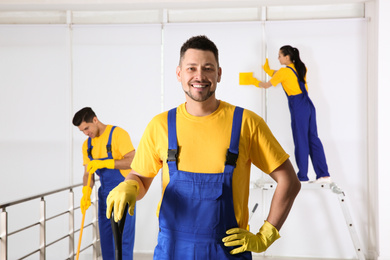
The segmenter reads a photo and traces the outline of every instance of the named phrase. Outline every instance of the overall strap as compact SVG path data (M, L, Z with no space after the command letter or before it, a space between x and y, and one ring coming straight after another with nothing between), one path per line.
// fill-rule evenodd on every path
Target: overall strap
M241 129L242 118L243 112L243 108L239 107L236 107L234 112L230 145L229 149L227 151L225 165L235 168L238 157L239 144ZM168 148L167 163L170 170L177 170L177 160L178 148L177 144L176 121L176 107L168 112Z
M108 157L106 157L110 159L114 158L112 156L112 148L111 144L112 142L112 138L113 132L116 127L117 126L113 126L110 132L110 133L106 147Z
M93 146L91 144L91 140L92 140L89 136L88 141L88 147L87 151L89 159L92 160L93 160L92 154L92 150Z
M106 149L108 157L106 158L112 159L112 148L111 144L112 140L112 136L113 132L116 127L117 126L113 126L110 132L109 138L106 147ZM88 141L88 147L87 151L89 159L93 161L92 152L93 147L91 143L92 140L89 136Z
M176 112L177 108L174 108L168 111L168 147L167 162L169 169L170 172L177 170L177 162L178 150L177 141L176 120Z
M244 109L240 107L236 106L233 117L232 131L231 135L230 146L228 150L227 151L225 164L225 168L227 167L231 167L235 168L239 153L239 145L241 129L243 111Z
M298 80L298 83L303 94L307 95L307 90L306 90L304 82L300 80L296 71L292 68L288 66L285 66L288 68L292 70L296 76Z

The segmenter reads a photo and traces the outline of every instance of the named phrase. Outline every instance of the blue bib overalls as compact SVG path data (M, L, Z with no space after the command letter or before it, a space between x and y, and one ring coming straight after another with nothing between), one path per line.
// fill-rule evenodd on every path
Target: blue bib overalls
M98 217L100 240L103 260L115 260L115 244L110 220L106 216L106 200L110 191L117 186L121 182L125 179L118 169L110 169L104 168L96 171L96 173L100 178L101 185L98 191ZM133 216L127 215L123 232L122 245L123 260L133 260L133 253L135 229L135 212ZM115 126L113 126L110 133L107 145L107 157L98 159L99 160L113 159L111 148L111 144L112 136ZM93 146L91 144L91 137L88 140L88 155L90 160L93 160L92 153Z
M241 128L241 124L243 109L236 106L233 121L232 134L229 148L227 154L224 172L213 174L198 173L181 171L177 169L178 148L176 130L176 108L168 111L168 137L169 145L167 162L169 169L170 180L165 190L159 214L160 231L158 237L158 244L155 249L154 260L196 260L252 259L251 252L246 252L236 255L230 255L231 248L224 247L221 239L226 236L227 230L238 226L234 213L232 189L232 177L238 155L238 151Z
M302 94L290 96L287 95L291 118L291 124L293 137L295 148L295 157L298 169L298 177L300 181L308 181L308 157L310 156L317 179L323 177L329 176L324 150L321 142L318 136L316 121L316 113L314 105L309 97L304 84L299 78L295 70L288 66L286 67L291 69L297 77Z

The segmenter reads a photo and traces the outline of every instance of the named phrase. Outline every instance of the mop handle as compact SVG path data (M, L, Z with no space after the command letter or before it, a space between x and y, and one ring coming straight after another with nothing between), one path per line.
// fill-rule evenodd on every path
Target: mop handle
M80 259L79 258L80 249L82 237L83 231L84 223L86 212L87 211L83 212L82 220L80 230L79 240L78 245L76 257L76 260ZM93 173L89 173L87 185L88 187L90 186L91 178L91 177Z
M115 260L122 260L122 238L124 226L125 224L126 216L128 213L128 205L127 202L121 219L117 222L115 222L114 217L114 208L112 209L111 218L110 218L112 230L114 238L115 246Z

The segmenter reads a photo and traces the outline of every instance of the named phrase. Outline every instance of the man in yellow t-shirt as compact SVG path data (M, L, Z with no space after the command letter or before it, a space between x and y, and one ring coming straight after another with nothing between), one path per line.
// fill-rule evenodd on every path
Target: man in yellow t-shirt
M279 230L286 219L301 186L286 153L274 137L262 118L252 112L216 99L215 91L222 72L218 60L218 50L214 43L205 36L197 36L189 39L181 48L179 65L176 71L177 78L185 93L186 103L154 117L145 130L132 165L132 172L107 197L107 217L111 215L111 209L114 204L115 221L119 220L126 204L130 204L130 209L135 206L135 201L143 198L160 169L163 168L163 193L158 210L160 230L153 259L251 259L251 252L264 252L279 236ZM273 178L278 184L274 194L269 215L257 234L252 234L246 229L248 225L248 207L250 168L252 163Z
M129 173L131 163L134 157L135 151L129 135L125 130L119 127L110 125L106 125L99 121L93 110L89 107L85 107L76 113L73 119L73 124L79 128L88 137L83 144L82 148L83 156L83 163L85 168L83 180L83 195L80 204L83 215L91 204L90 196L94 182L94 175L91 176L90 186L87 185L89 175L95 173L99 175L101 185L98 192L98 217L101 247L103 259L115 259L115 249L114 238L110 220L106 219L106 202L107 196L111 190L124 180ZM135 230L135 215L126 217L123 231L122 250L122 259L133 260L133 253Z

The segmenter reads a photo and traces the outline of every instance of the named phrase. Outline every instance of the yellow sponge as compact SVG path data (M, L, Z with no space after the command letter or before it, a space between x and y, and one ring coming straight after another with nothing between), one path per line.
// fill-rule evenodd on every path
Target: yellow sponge
M253 76L253 72L240 72L239 75L239 84L242 85L256 85L254 86L259 87L259 83L260 81L254 77Z

